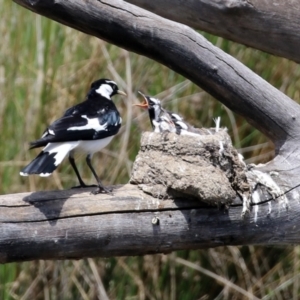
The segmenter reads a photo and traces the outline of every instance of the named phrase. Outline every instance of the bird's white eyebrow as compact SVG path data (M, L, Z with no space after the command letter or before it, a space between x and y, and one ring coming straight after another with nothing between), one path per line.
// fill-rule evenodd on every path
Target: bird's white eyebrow
M114 81L107 80L106 83L111 83L117 85Z
M152 97L149 97L150 100L156 104L160 104L160 100Z

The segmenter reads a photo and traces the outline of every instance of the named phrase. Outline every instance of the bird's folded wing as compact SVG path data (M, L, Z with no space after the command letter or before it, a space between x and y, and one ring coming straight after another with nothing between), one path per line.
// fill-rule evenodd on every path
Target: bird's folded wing
M105 114L86 115L82 115L76 114L63 117L59 119L50 125L45 131L41 139L38 140L31 143L31 148L41 147L46 145L49 143L69 141L88 140L95 140L100 139L114 135L117 133L121 125L121 118L116 110L111 110L104 113Z

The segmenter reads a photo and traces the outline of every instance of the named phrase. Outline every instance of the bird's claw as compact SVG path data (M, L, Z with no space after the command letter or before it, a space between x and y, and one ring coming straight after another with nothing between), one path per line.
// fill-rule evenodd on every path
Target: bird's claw
M113 195L113 192L112 194L113 189L110 189L103 186L97 186L97 189L93 191L91 191L91 194L96 195L100 193L103 193Z

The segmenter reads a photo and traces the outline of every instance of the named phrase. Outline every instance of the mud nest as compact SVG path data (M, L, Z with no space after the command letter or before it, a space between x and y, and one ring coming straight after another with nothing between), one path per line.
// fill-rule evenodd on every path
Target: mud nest
M212 129L206 129L204 133L198 136L180 136L174 133L167 133L163 134L151 132L144 132L141 139L141 147L134 164L130 183L138 185L140 189L154 197L163 198L196 198L211 205L229 205L239 194L239 196L249 193L249 187L245 172L245 165L238 153L233 147L230 138L225 129L221 129L217 132Z

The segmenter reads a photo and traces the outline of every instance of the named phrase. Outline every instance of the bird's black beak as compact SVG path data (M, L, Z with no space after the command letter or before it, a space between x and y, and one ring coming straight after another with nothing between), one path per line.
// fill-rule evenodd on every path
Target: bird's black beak
M148 109L149 106L147 97L142 93L143 92L138 91L139 94L143 96L144 100L144 102L140 104L134 104L134 106L136 106L146 109Z

